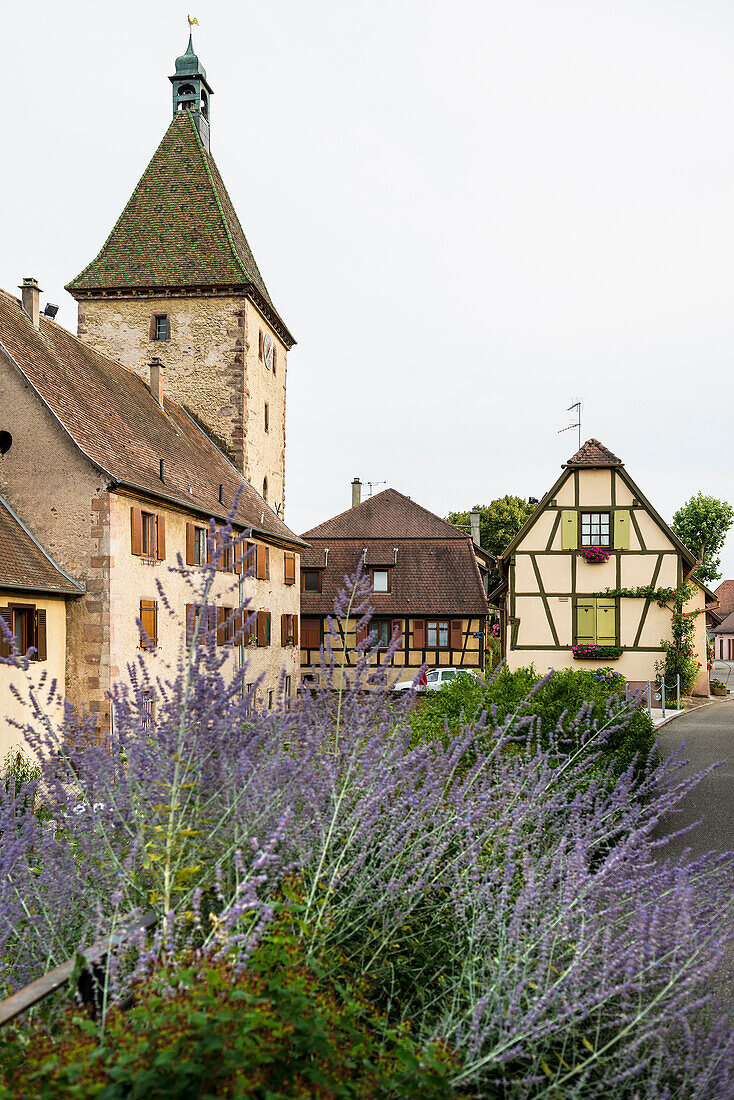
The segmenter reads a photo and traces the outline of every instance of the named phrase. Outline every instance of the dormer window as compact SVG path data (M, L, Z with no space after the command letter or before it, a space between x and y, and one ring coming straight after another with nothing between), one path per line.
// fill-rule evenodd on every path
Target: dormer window
M387 593L391 591L390 578L390 570L387 568L373 568L371 572L372 587L374 592L379 593Z

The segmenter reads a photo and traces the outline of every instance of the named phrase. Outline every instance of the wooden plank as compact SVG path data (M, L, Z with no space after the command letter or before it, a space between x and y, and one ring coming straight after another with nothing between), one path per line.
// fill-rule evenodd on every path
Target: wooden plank
M0 1026L28 1010L66 983L73 973L76 963L76 955L0 1003ZM115 932L98 940L88 948L80 948L78 954L83 956L87 964L97 963L106 956L111 947L117 947L139 930L150 927L158 923L159 917L151 911L140 917L126 917Z
M546 546L546 552L551 551L553 542L556 536L561 520L562 513L559 509L556 513L548 540Z

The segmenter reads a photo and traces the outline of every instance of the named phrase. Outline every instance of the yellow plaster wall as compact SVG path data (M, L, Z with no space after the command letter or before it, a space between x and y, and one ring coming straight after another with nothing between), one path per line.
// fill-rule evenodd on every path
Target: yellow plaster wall
M615 487L615 493L616 507L632 507L633 495L626 483L618 472L614 471Z
M0 761L16 746L25 746L22 733L10 721L25 723L30 721L29 691L36 691L40 700L45 704L49 687L39 690L40 682L45 673L47 685L55 678L59 691L63 698L66 688L66 600L62 597L38 594L18 593L5 589L0 591L0 606L7 606L8 602L21 605L26 604L46 611L47 644L47 660L42 662L31 662L28 671L0 664ZM51 705L48 709L49 717L56 723L63 715L63 708ZM18 700L11 690L11 685L21 694L22 701Z
M525 596L516 598L515 609L515 616L520 619L517 640L517 645L553 645L554 643L543 602L540 597Z
M568 478L562 486L558 489L555 497L558 507L573 507L575 502L575 495L573 474L570 474Z
M545 592L556 592L565 593L571 591L571 555L538 555L536 560Z
M621 566L621 587L630 588L651 585L659 554L653 553L629 555L620 552ZM665 555L655 585L657 587L677 587L677 567L678 559L675 553Z
M613 552L608 561L603 563L590 564L577 554L576 559L576 594L587 594L597 592L602 592L607 588L614 588L616 581L616 556Z
M538 551L545 550L557 514L555 510L547 509L538 515L532 526L523 539L520 545L524 551Z
M656 521L644 511L636 509L635 514L645 545L646 550L675 550L673 544L658 525Z
M607 509L611 507L611 487L612 481L610 469L587 469L581 468L579 475L579 506L591 510Z
M116 493L112 498L110 526L112 555L110 574L110 658L112 682L126 677L127 664L141 657L153 674L177 660L184 638L185 606L196 602L206 574L192 566L185 573L195 581L195 592L188 586L177 565L177 553L185 562L187 520L206 527L202 519L179 511L150 505L145 509L166 515L166 560L153 563L131 553L131 508L141 503ZM246 682L253 682L264 673L263 691L277 690L282 668L292 679L292 692L296 692L299 681L299 650L295 646L281 646L281 614L300 614L300 572L298 554L295 585L284 585L284 553L281 548L270 546L270 580L258 580L250 576L243 578L242 587L251 611L266 610L271 612L271 643L268 647L246 646L245 653L249 668ZM137 622L141 599L157 600L159 645L155 653L141 649ZM239 604L239 578L235 573L221 572L216 575L209 602L234 607ZM157 589L158 580L162 584L167 598L176 613L172 619L166 611ZM231 665L239 661L239 647L221 647Z

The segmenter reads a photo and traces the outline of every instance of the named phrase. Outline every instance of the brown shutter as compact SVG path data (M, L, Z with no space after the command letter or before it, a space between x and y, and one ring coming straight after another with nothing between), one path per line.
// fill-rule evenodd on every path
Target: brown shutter
M281 614L281 646L287 646L288 630L288 622L289 616L286 614Z
M363 643L368 636L370 632L370 628L368 624L368 626L358 626L356 630L356 643L358 646Z
M166 555L165 542L165 516L162 514L158 514L156 518L157 546L157 551L156 555L158 560L164 560Z
M265 579L270 579L270 548L266 546L265 549Z
M12 641L8 641L2 629L0 627L0 657L11 657L13 650L13 646ZM0 618L3 620L9 631L12 631L12 610L8 608L0 608Z
M37 652L34 659L37 661L47 661L47 613L45 609L37 609L35 615L35 645Z
M284 553L284 583L287 585L291 585L295 583L295 555L291 553Z
M268 574L267 569L267 552L268 548L262 544L256 544L256 565L255 574L256 578L262 580L267 579Z
M413 649L421 650L425 648L425 619L415 619L413 623Z
M263 611L257 611L257 644L259 648L267 645L267 612Z
M450 624L450 648L455 650L457 649L461 649L463 644L463 620L452 620Z
M226 621L228 609L219 605L216 609L217 635L217 645L220 646L226 644Z
M142 510L138 507L131 508L131 552L135 555L142 555L143 551L142 540Z
M153 600L140 600L140 612L141 628L147 636L147 642L141 637L141 644L146 648L151 648L157 646L158 641L157 634L157 601Z
M186 522L186 565L195 565L195 526L193 522Z
M156 314L152 313L150 318L149 327L149 338L151 341L155 339L156 333Z
M240 536L234 536L232 547L234 567L235 574L240 575L243 573L244 569L243 559L244 551L244 543Z
M403 644L402 631L402 620L398 619L392 620L392 638L398 637L399 639L398 647L401 648Z
M293 645L298 648L299 642L299 617L297 613L292 616L292 625Z

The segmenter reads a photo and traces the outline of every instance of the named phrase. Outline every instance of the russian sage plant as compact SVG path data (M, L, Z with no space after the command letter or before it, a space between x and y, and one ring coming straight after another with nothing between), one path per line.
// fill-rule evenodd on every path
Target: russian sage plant
M153 909L161 919L156 935L112 956L108 974L111 998L119 1000L155 959L212 947L242 969L294 876L299 882L297 920L307 952L331 945L363 973L390 1026L411 1021L412 1034L425 1044L441 1039L456 1053L455 1087L482 1096L530 1097L701 1098L734 1096L734 1032L715 999L720 963L732 940L732 858L714 853L701 859L667 859L665 824L697 781L682 776L680 756L610 777L600 770L605 745L630 715L585 704L550 736L528 712L528 701L500 722L485 713L458 732L412 746L409 717L418 697L395 699L387 683L392 650L376 652L365 639L351 664L328 633L321 655L318 686L289 701L282 691L273 710L259 710L244 667L231 671L205 615L181 624L182 650L176 664L152 683L143 656L114 695L115 724L101 744L90 723L69 713L59 727L44 719L45 700L34 699L26 737L41 762L41 778L0 795L0 982L14 990L62 961L131 911ZM346 579L334 616L369 624L369 587L363 574ZM199 607L210 603L216 562L201 573L189 572L179 563ZM42 801L50 821L39 819L29 794ZM247 607L237 608L236 627L246 625ZM149 692L156 698L155 724L150 727Z

